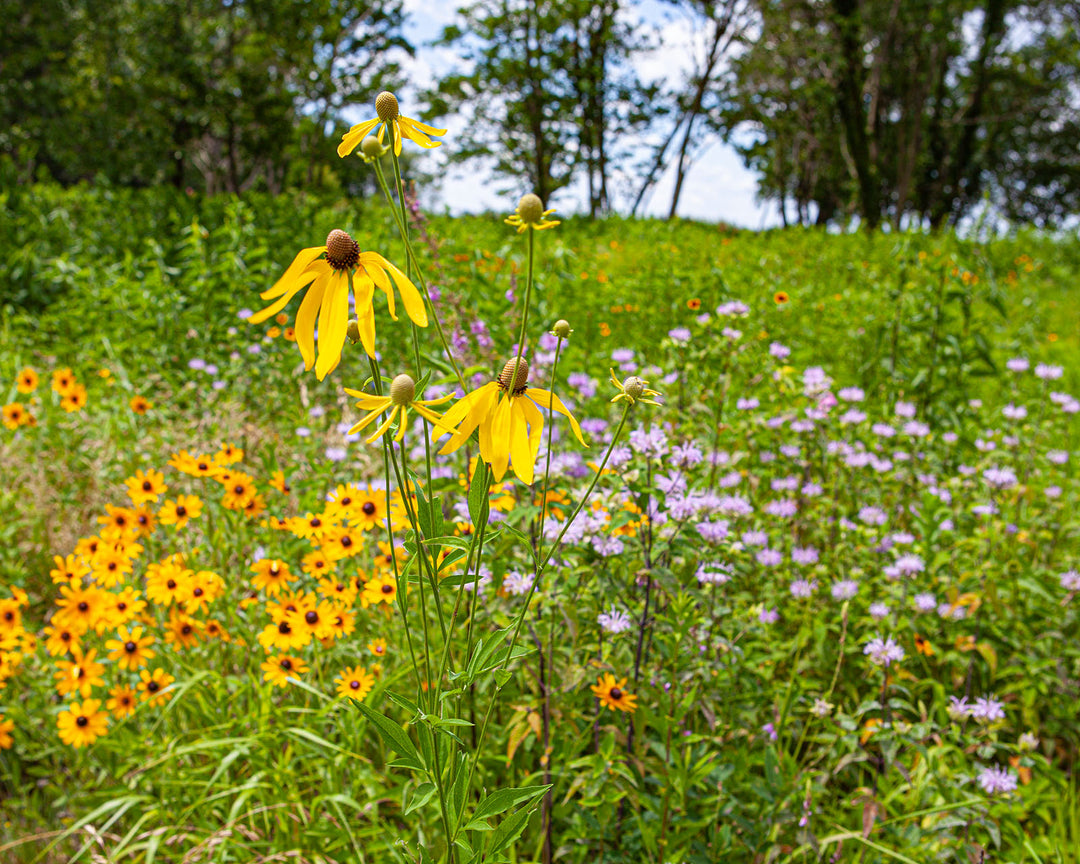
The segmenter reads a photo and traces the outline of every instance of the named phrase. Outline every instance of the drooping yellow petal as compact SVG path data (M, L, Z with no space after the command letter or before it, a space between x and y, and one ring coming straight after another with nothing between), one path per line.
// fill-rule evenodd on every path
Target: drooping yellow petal
M533 484L535 457L531 450L525 414L521 405L524 400L520 398L510 397L506 400L509 404L510 423L509 436L509 452L514 472L520 480L528 485Z
M362 271L357 271L354 280L355 309L358 325L360 340L368 356L374 358L375 354L375 323L373 305L373 297L374 287L371 279Z
M429 324L423 299L415 285L407 278L405 274L387 261L386 266L400 293L410 319L419 327L425 327Z
M267 300L280 296L291 290L293 280L298 279L316 259L326 251L326 245L302 249L296 256L281 278L272 287L259 295L262 299ZM312 280L310 278L305 280L303 284L306 284Z
M433 142L418 128L418 124L409 118L401 117L398 122L403 136L413 141L425 149L429 149L440 146L441 142Z
M583 437L579 424L562 402L558 396L547 390L540 388L529 388L525 391L525 395L532 399L536 404L544 410L548 410L549 404L551 409L567 417L577 438L583 446L588 446Z
M544 424L544 416L528 398L520 398L519 402L529 425L529 446L535 461L540 449Z
M438 453L444 455L454 452L466 442L477 427L481 426L481 436L485 427L490 425L487 421L499 392L498 382L490 382L479 389L463 397L443 415L443 420L446 425L458 428ZM432 438L436 440L446 433L443 429L435 428Z
M391 409L386 420L377 428L370 437L366 439L367 443L372 443L387 431L395 418L398 410L399 406Z
M497 482L501 481L507 470L509 463L511 442L510 437L512 422L512 398L508 395L495 408L488 427L487 446L485 453L485 442L484 427L481 427L481 456L491 464L494 478Z
M297 342L304 360L306 369L310 370L315 362L315 351L314 336L316 315L321 306L324 294L331 275L333 271L328 267L326 272L319 277L308 290L297 312L294 329Z
M443 432L447 432L454 433L456 430L451 426L447 425L441 416L425 406L432 403L429 401L424 402L413 402L411 405L417 413L433 425L442 429Z
M329 285L321 307L319 319L318 356L315 369L318 380L323 380L327 374L335 368L339 362L347 331L348 319L348 274L343 271L334 271L329 281Z
M365 252L360 255L360 265L365 275L373 281L375 286L384 292L387 297L389 314L393 320L397 321L394 296L391 287L391 283L384 269L389 263L379 253Z
M354 434L364 429L384 412L391 403L389 397L383 397L383 404L373 408L348 430L348 434Z
M411 118L403 118L408 120L409 124L419 130L430 135L440 136L446 136L448 129L440 129L433 127Z
M380 121L378 117L355 125L343 136L342 140L337 149L338 155L343 158L353 151L355 148L371 131Z

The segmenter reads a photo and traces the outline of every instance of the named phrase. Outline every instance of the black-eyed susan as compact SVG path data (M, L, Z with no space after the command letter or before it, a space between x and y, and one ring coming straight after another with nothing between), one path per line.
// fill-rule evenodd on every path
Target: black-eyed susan
M197 619L177 608L172 608L165 629L165 641L176 650L187 649L191 648L198 644L202 623Z
M54 675L57 691L62 697L76 692L84 698L91 696L93 687L104 685L103 674L105 666L95 661L96 649L83 653L78 647L72 650L72 660L61 660L57 662L58 671Z
M290 571L288 563L279 559L261 559L253 564L250 569L256 574L251 583L257 588L272 596L277 595L288 583L296 578Z
M218 620L210 618L204 622L203 634L208 640L217 639L223 642L230 642L231 638L228 632Z
M323 639L333 635L333 621L335 614L335 608L326 600L317 601L313 596L300 603L296 609L287 613L286 620L293 631L304 636L305 644L312 639Z
M154 511L144 504L134 509L134 519L137 526L137 536L142 537L149 537L153 532L157 523L157 517Z
M560 224L560 220L547 220L548 216L555 212L554 208L545 210L541 199L533 193L527 193L520 199L514 214L504 220L505 224L515 227L518 233L522 233L528 229L543 230L552 228Z
M122 669L134 671L140 668L157 654L149 647L156 641L152 635L143 635L144 629L140 626L136 626L130 629L122 627L118 630L116 639L106 641L105 648L110 651L108 658L116 663Z
M0 749L11 749L13 745L13 738L11 733L14 729L14 721L5 718L4 714L0 714Z
M377 656L381 658L386 655L388 648L386 640L382 638L376 638L368 643L368 650Z
M174 500L166 500L162 507L158 512L158 519L162 525L174 526L177 531L184 528L189 520L196 518L202 513L202 501L195 495L180 495Z
M129 401L129 407L131 411L137 415L145 415L152 407L151 403L143 396L139 395L134 395Z
M288 484L282 471L278 470L273 472L270 482L270 486L283 494L288 494L292 491L290 485Z
M323 514L315 514L310 512L303 516L290 518L290 529L298 538L319 541L329 526Z
M427 150L440 146L442 142L432 140L428 136L444 136L448 130L432 127L400 114L400 107L394 94L383 90L375 99L376 117L353 126L344 135L337 149L339 156L345 158L378 126L377 140L381 145L387 128L391 129L392 144L395 154L401 154L402 138L407 138Z
M535 462L540 448L544 421L542 411L549 408L568 418L575 435L582 445L586 445L577 421L557 396L548 390L528 387L528 365L524 358L515 358L507 362L496 380L465 396L443 415L443 425L455 426L456 430L439 452L446 455L460 448L478 427L481 458L490 465L496 482L500 482L511 463L518 478L528 484L533 483ZM437 427L433 437L438 438L444 433Z
M5 427L11 430L14 430L25 424L28 413L24 406L18 402L13 402L5 405L0 408L0 416Z
M354 513L350 520L350 524L363 530L376 529L384 525L386 514L386 504L385 493L378 490L373 490L370 486L358 496L354 509Z
M430 423L445 432L454 432L453 428L444 424L439 414L431 410L430 406L442 404L453 398L453 394L430 400L415 400L415 383L411 376L400 373L391 383L388 395L381 396L347 388L344 392L358 399L358 407L367 413L349 430L349 434L358 433L376 420L381 414L386 413L386 418L365 441L371 443L387 432L396 419L398 423L398 430L393 439L399 442L403 439L407 425L408 412L410 408Z
M328 559L336 562L356 555L363 549L363 538L359 529L345 526L332 526L326 530L321 540L320 549Z
M132 572L132 561L123 553L123 544L116 544L102 549L94 558L91 563L91 578L99 585L104 588L111 588L125 581L128 574Z
M108 725L108 714L100 710L102 701L95 699L86 699L81 703L72 703L67 710L61 713L57 719L58 734L62 742L77 748L89 745L106 733Z
M257 488L252 477L245 472L231 472L228 481L225 485L222 503L227 509L236 510L244 510L257 494Z
M263 680L276 686L287 687L289 678L299 679L302 674L307 671L307 665L305 661L299 658L286 656L278 656L265 660L260 667L264 672Z
M367 582L360 597L361 603L364 608L382 603L389 605L393 604L397 593L397 582L393 574L387 573L373 577Z
M106 703L106 707L116 719L122 719L134 713L137 701L137 693L132 687L125 685L118 685L109 690L109 698Z
M700 299L695 297L696 298L691 298L686 301L687 308L693 311L701 310L702 302Z
M74 383L61 397L60 404L64 411L70 413L80 411L86 406L88 397L85 387L78 383Z
M160 496L166 492L168 488L164 481L164 474L152 469L145 472L139 468L133 477L128 478L124 481L128 489L128 494L134 505L138 506L150 502L156 502Z
M60 597L55 601L58 608L52 619L55 626L66 627L79 636L103 624L106 612L105 600L108 593L95 586L79 587L62 584L59 588Z
M318 591L320 595L345 607L351 606L354 602L358 593L353 580L346 578L336 578L331 575L319 580L318 585Z
M636 696L629 694L625 689L627 680L625 677L617 681L611 673L606 673L598 679L597 685L591 685L591 689L601 703L601 708L606 707L612 710L618 710L631 713L636 709Z
M227 442L223 442L219 451L213 455L213 460L218 464L223 466L233 464L242 461L245 455L242 449Z
M301 570L311 576L318 577L332 572L336 569L336 565L321 549L317 549L303 556Z
M25 367L16 375L16 387L18 392L24 395L28 395L36 391L39 384L39 377L37 373L33 368Z
M648 388L648 381L636 376L631 376L620 383L616 377L612 368L610 371L611 381L620 392L609 401L613 402L626 401L632 405L639 401L649 404L660 406L661 405L650 397L659 396L658 392Z
M190 594L193 572L185 567L173 557L160 562L152 562L147 566L146 577L146 598L157 605L168 606L175 602L183 602Z
M111 504L106 504L106 514L98 517L97 522L103 526L100 537L104 540L112 540L136 533L137 528L134 522L134 512L131 508L123 507L117 507Z
M69 391L76 383L76 379L71 369L65 367L54 371L52 375L52 390L62 396Z
M390 317L397 321L391 278L399 291L409 318L419 327L427 327L428 321L424 301L418 290L405 274L376 252L361 252L358 244L347 232L335 229L327 236L326 245L302 249L282 277L272 288L260 295L265 300L273 300L273 304L249 318L249 323L259 323L284 308L299 291L308 289L296 315L296 339L307 369L314 368L320 381L339 364L349 326L349 300L351 276L359 338L370 358L375 356L375 328L373 298L376 286L386 294ZM315 342L316 316L318 320L318 346Z
M44 629L43 634L46 638L45 645L46 651L52 656L62 656L79 647L79 637L69 628L61 626L49 626Z
M331 603L332 615L330 621L330 629L328 634L323 640L324 646L328 645L328 641L332 639L340 639L352 634L355 629L355 613L343 606Z
M267 653L277 650L288 651L302 648L308 644L310 638L306 633L298 631L293 628L286 615L277 620L266 625L257 638L258 643L262 646Z
M141 701L155 706L164 704L171 697L171 691L166 690L175 680L174 676L168 674L160 666L151 672L143 668L139 673L140 677L139 688Z
M211 603L224 591L224 581L215 571L201 570L193 574L187 595L182 601L185 611L191 614L198 612L207 612Z
M346 698L351 698L359 701L364 699L374 686L376 678L362 666L358 665L350 668L345 668L335 680L339 696Z
M788 303L790 298L787 292L781 290L775 292L773 296L774 303L777 305L782 305Z
M90 568L81 557L71 554L63 557L58 555L54 556L54 567L50 572L50 576L55 584L63 584L76 585L80 583L82 578L90 573Z
M130 621L143 614L147 604L145 600L141 599L141 593L133 587L127 586L118 594L108 593L104 598L105 613L104 617L110 626L117 627Z
M362 501L363 491L360 487L351 484L339 484L334 491L329 494L325 511L331 518L347 519L353 515Z
M253 519L261 515L265 512L267 506L264 496L257 492L243 507L242 509L246 518Z

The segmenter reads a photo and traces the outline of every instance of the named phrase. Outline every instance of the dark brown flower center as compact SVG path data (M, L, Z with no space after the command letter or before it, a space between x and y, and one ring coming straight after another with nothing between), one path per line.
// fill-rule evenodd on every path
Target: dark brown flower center
M349 548L353 545L353 541L351 537L345 534L340 541L341 545L345 548Z
M180 517L186 517L188 510L182 505L176 507L176 515Z
M290 659L286 658L280 661L280 667L286 670L291 670L293 665Z
M319 619L318 612L311 610L305 613L305 621L310 625L317 623Z
M618 700L622 698L623 694L620 688L616 687L612 687L609 692L609 695L612 700Z
M350 688L354 690L360 689L360 682L356 680L349 681Z
M148 480L143 480L142 487L143 491L149 492L152 491L153 487L152 483Z
M160 684L156 680L152 680L147 683L146 688L150 693L157 692L160 688Z
M370 516L376 511L376 507L373 502L368 501L363 504L361 509L366 515Z
M381 589L382 593L387 594L393 593L394 589L392 585L388 584L384 584Z
M85 716L80 716L75 720L76 724L80 727L85 727L88 723L88 718Z
M136 643L132 641L127 641L124 645L124 650L129 654L137 652L138 647Z
M334 270L344 270L353 268L358 264L360 252L358 243L345 231L335 229L328 235L326 243L326 260Z
M281 621L278 626L278 630L280 634L286 635L292 632L291 627L286 621Z

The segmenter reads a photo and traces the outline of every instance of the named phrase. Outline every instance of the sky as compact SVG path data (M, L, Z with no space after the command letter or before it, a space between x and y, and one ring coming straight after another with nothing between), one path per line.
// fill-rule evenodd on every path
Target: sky
M756 202L756 175L745 168L734 149L717 139L706 147L685 179L678 210L680 216L713 222L722 221L743 227L762 228L780 224L776 205ZM407 38L417 48L415 57L402 56L401 60L406 76L420 88L428 86L458 63L454 50L432 45L444 26L454 21L459 3L436 0L405 0L404 5L408 16L405 30ZM674 16L654 0L649 0L637 7L644 19L660 27L659 49L638 60L638 71L647 81L666 74L676 76L688 65L694 32L688 21ZM496 178L489 176L477 181L475 165L451 167L444 171L440 191L424 203L435 209L448 208L452 213L512 210L517 201L507 201ZM658 182L644 211L646 215L666 216L674 183L673 167ZM562 214L581 209L585 195L570 189L554 203ZM426 156L425 168L432 171L445 167L445 158L436 149ZM455 125L454 116L439 121L452 131Z

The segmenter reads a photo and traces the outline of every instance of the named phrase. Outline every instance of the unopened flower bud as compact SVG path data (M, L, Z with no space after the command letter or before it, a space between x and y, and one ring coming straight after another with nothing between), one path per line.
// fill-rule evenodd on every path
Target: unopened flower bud
M359 324L358 320L354 318L349 320L347 326L347 336L351 343L355 344L360 341L360 337Z
M370 136L365 138L361 144L361 153L365 159L376 159L384 155L388 148L379 142L376 136Z
M406 374L400 374L393 379L390 388L390 398L392 403L396 405L407 405L412 402L415 396L415 383L412 377Z
M567 321L563 319L559 319L554 325L551 332L552 334L561 339L567 339L573 331Z

